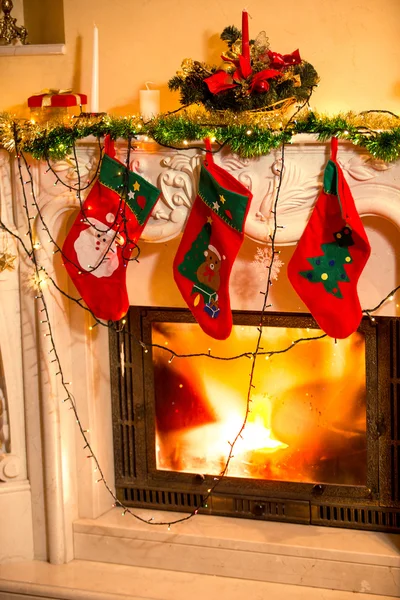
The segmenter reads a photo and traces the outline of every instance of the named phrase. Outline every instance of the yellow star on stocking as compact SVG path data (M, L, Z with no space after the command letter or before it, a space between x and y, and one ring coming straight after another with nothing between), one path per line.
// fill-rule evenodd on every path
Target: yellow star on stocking
M223 195L220 195L219 197L222 204L224 204L226 200Z
M6 252L2 252L4 253L0 253L0 273L6 270L7 269L11 271L15 269L15 265L12 263L16 260L17 256L10 254Z
M134 185L133 183L133 188L135 191L139 191L140 189L140 185L138 181L135 181Z

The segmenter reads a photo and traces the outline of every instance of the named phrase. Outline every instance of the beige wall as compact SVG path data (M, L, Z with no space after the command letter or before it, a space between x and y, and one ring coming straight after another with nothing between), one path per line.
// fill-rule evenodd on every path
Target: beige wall
M0 57L0 110L10 110L22 114L26 110L26 98L46 87L74 87L75 91L90 93L92 28L95 21L100 31L100 109L117 114L127 114L138 110L138 92L146 80L154 81L161 92L162 111L178 107L177 95L168 92L167 83L185 57L216 62L225 46L218 38L225 25L234 24L240 27L241 13L244 4L252 16L250 31L253 36L265 28L273 50L287 53L299 47L303 57L314 64L321 77L321 83L312 100L313 107L329 112L352 109L357 110L383 108L400 112L400 0L287 0L283 2L270 2L263 0L201 0L64 0L65 36L67 51L65 56Z

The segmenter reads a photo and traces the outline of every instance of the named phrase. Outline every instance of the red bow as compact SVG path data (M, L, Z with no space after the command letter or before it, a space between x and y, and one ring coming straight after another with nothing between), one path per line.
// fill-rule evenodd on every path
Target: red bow
M270 60L270 68L275 69L281 69L286 68L290 66L296 65L301 63L301 58L298 49L290 54L283 55L275 52L269 51L268 56Z
M257 91L257 92L266 91L269 89L269 84L267 80L274 78L280 75L279 71L272 69L266 69L254 74L250 66L241 55L238 61L230 61L238 64L233 76L223 71L219 71L204 80L212 94L217 94L223 91L234 88L252 75L249 88L250 92Z
M213 270L211 269L209 265L206 265L205 269L204 270L204 277L207 278L208 278L208 282L211 283L211 281L213 278L215 274Z

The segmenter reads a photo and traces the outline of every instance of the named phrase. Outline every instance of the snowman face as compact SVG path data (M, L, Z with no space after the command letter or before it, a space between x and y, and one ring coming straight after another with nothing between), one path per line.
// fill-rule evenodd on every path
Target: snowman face
M116 242L118 235L114 230L109 230L104 232L98 231L92 227L88 227L81 232L74 244L74 248L76 252L78 261L83 270L90 271L92 275L98 278L106 277L110 277L119 265L119 259Z

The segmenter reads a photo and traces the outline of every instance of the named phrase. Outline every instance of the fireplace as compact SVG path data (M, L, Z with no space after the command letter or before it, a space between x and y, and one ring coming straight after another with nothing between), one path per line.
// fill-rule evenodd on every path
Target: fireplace
M201 513L258 519L386 531L400 531L400 481L398 471L400 456L400 319L393 318L364 319L358 331L347 339L336 341L324 336L312 318L301 314L269 313L263 319L262 354L257 359L250 414L245 430L236 445L228 473L206 501L207 492L223 469L229 452L229 442L239 431L245 415L249 367L261 317L253 312L234 312L234 328L229 339L222 342L206 337L187 310L130 307L124 331L110 336L111 376L116 489L119 500L128 506L159 508L191 512L198 507ZM243 354L237 360L212 360L209 354L226 358ZM177 358L169 349L179 354L202 354L194 358ZM296 342L301 338L321 338L312 341ZM144 340L145 349L137 341Z

